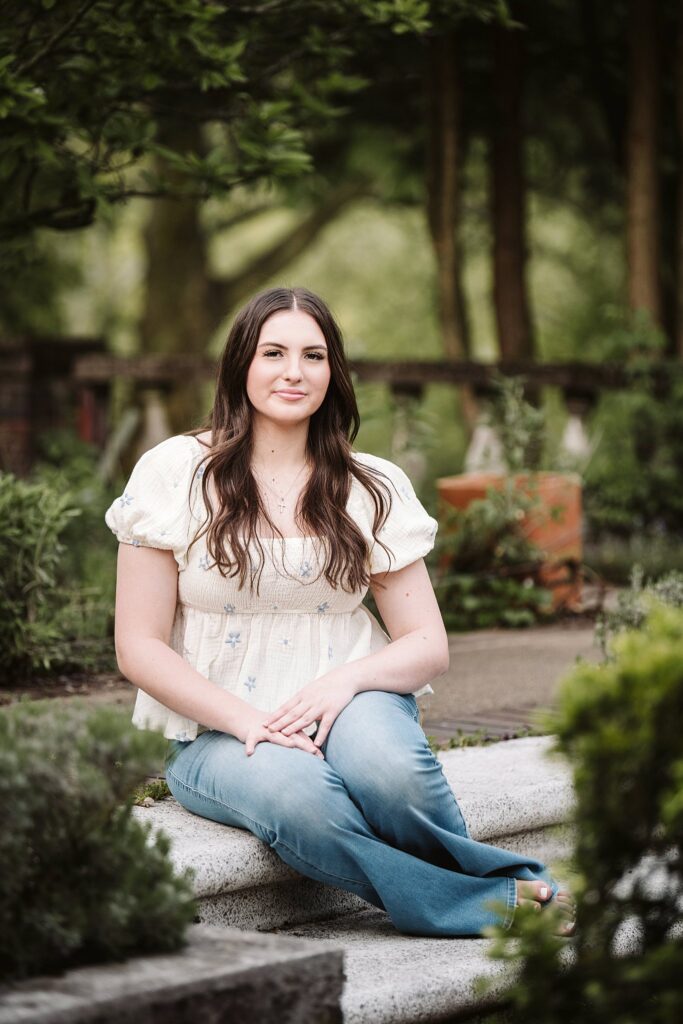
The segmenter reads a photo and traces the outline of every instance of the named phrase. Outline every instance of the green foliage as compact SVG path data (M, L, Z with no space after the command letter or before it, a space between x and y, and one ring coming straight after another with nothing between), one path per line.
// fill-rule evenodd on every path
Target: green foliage
M620 363L626 362L635 368L640 365L646 368L651 357L662 357L666 351L667 339L661 328L654 323L650 314L646 309L634 311L608 306L604 311L604 324L600 340L599 356L602 361Z
M498 931L495 955L514 961L521 968L509 995L517 1011L541 1024L669 1024L683 1018L683 991L680 982L683 965L683 798L683 734L680 727L683 714L683 609L657 605L649 611L640 628L620 634L612 643L614 659L602 665L579 664L566 679L555 725L558 750L572 760L577 801L575 865L579 879L578 931L571 957L560 956L561 941L551 935L552 917L543 912L520 922L517 936Z
M285 4L206 2L202 0L60 0L6 0L0 31L0 119L4 126L0 148L0 172L5 185L0 202L0 236L19 239L41 226L64 230L90 225L106 207L134 196L191 195L203 198L263 179L293 178L312 169L309 135L345 110L338 101L368 82L351 65L359 48L375 54L376 34L421 35L430 27L431 6L424 0L302 0ZM171 111L180 124L188 121L211 129L209 146L168 142L162 128ZM505 7L500 1L476 5L463 1L451 6L453 18L474 16L489 20ZM164 170L149 157L164 157ZM439 4L434 4L434 15L443 16Z
M503 578L482 573L477 575L453 574L442 579L434 586L446 628L455 631L464 631L499 627L520 628L531 626L551 612L551 595L547 589L536 586L530 576L521 581L513 578Z
M21 681L31 675L73 669L108 670L116 667L110 639L115 585L115 563L105 542L108 532L102 517L112 498L97 476L94 450L65 431L41 438L41 454L30 481L18 480L10 474L0 474L0 553L2 586L0 590L0 651L3 681Z
M503 572L514 570L515 575L534 573L542 561L542 554L526 535L525 519L537 504L537 499L517 486L513 478L507 476L500 487L489 487L484 498L473 500L465 509L445 508L435 546L437 556L444 555L453 566L466 573L497 570Z
M99 451L95 446L83 441L70 429L48 431L36 439L36 456L31 475L34 482L41 482L59 492L70 492L79 512L78 518L67 524L63 538L66 547L65 570L71 577L84 581L98 579L103 564L110 565L110 552L103 550L103 540L110 540L111 534L103 520L105 511L119 492L117 485L106 486L98 472Z
M125 174L129 165L155 149L155 115L174 88L187 104L192 94L200 121L205 119L209 93L237 87L243 79L240 61L245 41L236 25L228 39L218 33L221 5L207 5L197 0L167 0L162 6L153 0L139 2L81 4L73 0L47 6L40 0L3 5L2 50L6 55L0 64L0 114L7 127L0 150L0 167L10 187L3 191L3 232L9 235L21 234L37 224L69 229L92 222L100 204L117 201L143 186L141 179L132 187ZM207 186L210 170L176 154L191 188ZM147 181L151 191L164 190L164 183ZM229 173L240 175L236 166Z
M602 348L605 359L626 364L633 374L629 389L604 395L593 420L592 429L598 441L594 455L586 469L584 496L587 522L594 535L612 534L625 537L639 532L654 536L668 532L680 536L683 519L683 494L679 485L683 468L683 376L679 373L672 374L669 393L665 396L657 394L647 371L652 365L652 359L661 354L665 343L664 335L643 315L626 320L617 317L612 331L606 335Z
M74 260L65 254L64 245L49 245L47 238L43 237L29 245L23 240L4 241L0 249L0 271L4 267L11 267L11 273L0 273L0 331L3 335L16 338L25 335L54 335L64 331L64 318L59 299L64 289L76 287L82 280L81 269Z
M634 565L642 566L645 575L651 578L659 577L671 570L683 571L683 546L675 534L658 532L654 534L636 534L625 537L612 534L603 534L596 538L587 537L584 546L584 562L599 576L616 584L628 586Z
M537 465L541 450L545 420L543 410L536 408L525 399L523 378L496 374L493 380L496 390L495 397L491 407L489 419L501 444L502 452L508 472L516 473Z
M544 557L542 551L528 539L528 523L538 510L539 500L534 481L534 473L529 473L523 483L513 475L506 475L500 487L490 487L484 498L472 501L465 509L445 508L435 546L438 569L434 585L447 629L462 630L503 626L514 628L532 625L551 610L552 599L549 591L537 585L536 578ZM537 459L541 443L545 415L525 399L522 378L497 376L494 380L496 393L490 412L490 421L499 439L509 474L518 473Z
M442 750L461 749L479 746L485 746L515 738L522 738L530 736L544 734L543 730L532 727L513 728L507 735L494 735L483 729L479 729L473 732L466 732L460 730L445 743L430 735L426 735L429 745L433 752L437 753Z
M630 588L618 593L616 609L604 613L600 616L596 625L596 636L605 655L609 656L614 637L626 630L640 627L644 622L649 608L658 603L673 607L683 608L683 572L673 571L665 575L661 579L646 584L643 569L639 566L635 566L632 571Z
M320 47L318 22L325 6L316 1L280 5L205 3L201 0L99 0L91 5L69 0L47 5L41 0L11 0L4 4L0 42L5 56L0 62L0 119L5 123L0 148L0 168L6 185L0 204L0 232L6 237L21 237L39 225L65 230L89 225L106 206L136 195L190 194L205 197L260 178L297 175L311 167L303 130L315 119L313 105L301 103L293 83L299 82L314 99L320 81L327 114L337 85L344 94L344 76L339 64L349 53L332 37L326 50ZM208 152L165 145L159 129L171 109L177 118L216 128ZM329 5L328 20L352 34L366 19L358 3ZM387 11L388 20L410 23L410 11ZM167 170L153 169L149 156L164 156Z
M525 516L537 505L534 497L516 486L512 478L507 478L500 489L490 487L485 498L472 501L466 509L447 508L443 512L433 554L437 567L434 576L434 587L446 627L455 631L500 626L515 628L532 625L544 614L550 612L551 596L548 590L535 584L535 575L543 560L541 551L527 539L524 526Z
M596 533L613 533L624 537L637 531L655 534L660 530L680 534L683 518L683 493L680 487L680 479L683 468L683 381L673 381L671 393L666 399L656 398L644 383L632 387L630 391L603 397L595 428L601 433L599 447L585 474L585 505L588 522Z
M21 677L34 668L48 669L65 655L63 630L57 620L63 602L59 584L59 569L65 548L60 538L69 520L79 515L69 493L59 493L46 484L24 482L9 474L0 474L0 561L2 576L0 591L0 653L5 681L15 675Z
M75 699L67 708L56 708L52 702L22 702L0 713L0 863L0 976L6 979L57 971L80 964L122 959L134 955L178 950L183 944L186 927L194 920L195 908L189 871L176 878L169 857L170 842L164 834L151 835L151 825L141 825L133 818L131 796L134 787L150 773L163 755L166 741L158 734L133 728L124 713L107 707L92 711Z
M137 787L132 796L133 803L137 805L142 805L146 799L150 799L154 801L162 800L171 795L169 787L164 779L155 779L146 782Z

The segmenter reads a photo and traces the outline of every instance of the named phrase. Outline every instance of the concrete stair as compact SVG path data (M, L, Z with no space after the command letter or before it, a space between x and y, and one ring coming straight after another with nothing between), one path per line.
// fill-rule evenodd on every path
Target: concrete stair
M486 958L487 940L406 936L399 933L385 914L353 894L301 877L265 844L247 832L203 819L185 810L171 797L149 808L135 807L135 817L163 830L172 840L171 856L178 871L190 866L195 870L195 887L201 923L310 938L345 952L346 982L343 999L344 1019L347 1023L435 1021L473 1012L495 1002L495 989L484 999L475 987L475 979L486 975L501 989L505 967ZM569 822L574 803L568 764L550 753L551 737L532 737L439 753L445 774L459 802L473 837L553 863L569 853L572 837Z

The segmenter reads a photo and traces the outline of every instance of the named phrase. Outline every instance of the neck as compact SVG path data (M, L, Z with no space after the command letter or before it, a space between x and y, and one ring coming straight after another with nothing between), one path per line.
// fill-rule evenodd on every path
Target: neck
M267 474L286 477L298 471L306 460L307 455L306 448L308 432L308 421L288 427L283 427L271 422L262 423L255 419L253 433L251 460L252 465L257 471Z

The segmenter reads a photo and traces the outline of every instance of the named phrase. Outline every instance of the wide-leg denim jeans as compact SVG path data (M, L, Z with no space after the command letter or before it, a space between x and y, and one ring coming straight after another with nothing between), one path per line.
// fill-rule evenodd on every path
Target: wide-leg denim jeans
M546 879L554 896L558 888L541 862L472 839L440 761L433 754L419 722L419 708L413 695L382 691L364 691L356 695L336 719L322 747L325 760L303 750L262 741L248 758L243 743L233 736L213 729L200 734L193 742L170 741L166 767L167 782L173 796L191 813L251 831L301 874L355 893L386 913L401 933L430 936L478 935L491 923L511 924L516 900L515 879Z

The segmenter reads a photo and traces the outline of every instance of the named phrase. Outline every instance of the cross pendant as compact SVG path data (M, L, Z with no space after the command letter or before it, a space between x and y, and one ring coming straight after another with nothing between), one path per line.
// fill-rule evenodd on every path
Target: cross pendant
M285 505L284 501L280 501L278 504L278 511L282 514L285 510Z

